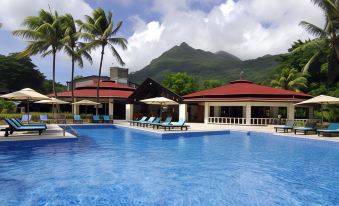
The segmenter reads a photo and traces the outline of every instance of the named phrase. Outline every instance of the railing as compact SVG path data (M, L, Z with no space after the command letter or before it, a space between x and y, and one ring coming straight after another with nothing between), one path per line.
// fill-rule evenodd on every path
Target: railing
M208 123L217 124L228 124L241 125L245 125L246 123L246 118L234 117L208 117ZM248 125L282 125L286 123L287 119L285 118L251 118L250 120L250 124ZM321 122L321 120L319 119L297 119L293 120L295 121L297 125L303 125L307 122Z
M283 118L255 118L251 118L251 125L272 125L285 124L287 119Z
M246 118L232 117L209 117L208 119L208 123L223 124L246 124Z
M307 122L321 123L322 120L320 119L296 119L294 120L297 125L303 125Z
M64 124L63 131L63 136L67 135L66 134L66 131L67 127L72 130L73 136L74 134L77 138L79 136L75 129L70 125L66 124Z

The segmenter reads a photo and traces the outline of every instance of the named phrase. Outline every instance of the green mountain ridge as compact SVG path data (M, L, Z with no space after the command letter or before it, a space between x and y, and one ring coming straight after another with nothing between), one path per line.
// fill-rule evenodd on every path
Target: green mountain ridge
M244 71L244 78L257 82L263 82L268 80L275 73L276 69L275 68L280 64L276 61L280 55L267 55L255 59L245 60L244 61L233 55L224 51L220 51L215 53L199 49L195 49L188 45L187 43L183 42L179 46L175 46L158 57L152 60L150 64L140 70L130 74L129 78L133 82L140 83L148 77L161 82L166 74L177 72L186 72L203 80L212 79L220 80L224 82L228 82L239 78L241 71Z

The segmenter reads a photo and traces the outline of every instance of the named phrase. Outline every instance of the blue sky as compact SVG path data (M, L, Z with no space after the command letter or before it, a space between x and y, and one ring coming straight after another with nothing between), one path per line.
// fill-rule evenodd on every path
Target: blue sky
M0 18L4 26L0 30L0 54L6 54L21 51L26 45L25 41L10 34L12 30L20 28L20 24L26 16L35 15L39 9L48 9L48 5L61 14L70 12L76 18L82 18L84 14L90 14L96 7L102 7L107 11L112 11L114 20L123 20L124 24L118 36L125 37L129 42L127 51L118 50L130 71L135 71L144 67L153 59L172 47L185 41L193 47L215 52L222 50L229 52L243 59L255 58L267 54L285 53L294 40L313 38L297 25L302 20L306 20L322 26L323 20L321 11L308 0L288 0L280 1L258 0L244 0L240 1L230 0L105 0L3 0L0 9ZM59 53L57 59L57 80L63 83L70 80L70 60L65 54ZM97 74L100 55L98 51L93 51L92 56L94 60L94 65L85 64L85 68L76 70L76 74L83 75ZM44 74L49 78L51 77L51 57L42 58L34 55L33 61ZM117 64L113 57L107 52L104 59L104 74L108 75L109 67Z

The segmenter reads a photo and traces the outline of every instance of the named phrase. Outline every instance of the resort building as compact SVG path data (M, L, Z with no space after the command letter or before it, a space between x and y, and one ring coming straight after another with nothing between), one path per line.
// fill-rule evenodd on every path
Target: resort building
M228 84L215 88L197 92L190 94L184 96L185 111L188 122L200 122L216 124L236 124L257 125L280 124L287 120L296 120L305 121L313 118L313 107L309 106L295 106L295 104L310 98L310 95L302 93L259 85L247 80L237 80L231 82Z
M132 83L128 82L128 69L119 68L115 67L110 67L110 77L105 76L101 78L99 85L99 103L102 103L99 106L99 114L111 115L114 119L125 119L126 110L125 112L127 98L134 92L136 85ZM97 87L98 76L89 76L87 77L80 78L74 81L74 91L75 101L80 101L84 99L96 101ZM95 114L95 106L85 106L74 105L73 112L76 114L86 113ZM72 96L71 87L71 83L68 83L68 91L62 92L57 93L58 98L62 100L70 102ZM52 96L52 94L48 96Z
M179 116L185 118L185 114L183 108L185 108L182 97L174 93L163 86L159 83L149 78L147 78L129 97L126 106L126 119L129 120L135 119L144 116L161 116L163 119L168 116L172 117L174 121L178 120ZM158 105L151 105L140 102L142 100L150 98L154 98L155 97L164 97L178 103L177 105L164 106Z

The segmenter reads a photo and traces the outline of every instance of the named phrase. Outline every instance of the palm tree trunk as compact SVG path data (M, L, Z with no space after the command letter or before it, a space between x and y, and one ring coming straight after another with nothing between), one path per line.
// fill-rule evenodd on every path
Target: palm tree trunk
M74 57L72 57L72 66L71 81L71 89L72 99L72 103L74 103ZM72 105L72 113L74 113L74 105Z
M55 85L55 66L56 54L56 50L53 49L53 68L52 73L53 77L51 78L53 78L52 83L52 87L55 99L56 97L57 99L57 95Z
M337 40L336 39L337 37L335 32L332 32L332 40L333 44L332 42L333 45L332 45L336 53L336 57L338 61L339 58L339 51L337 45Z
M100 62L99 71L97 85L97 89L96 102L100 103L99 102L99 87L101 76L102 65L103 61L104 51L105 46L103 45L102 44L101 58ZM96 105L96 115L98 115L98 105Z

